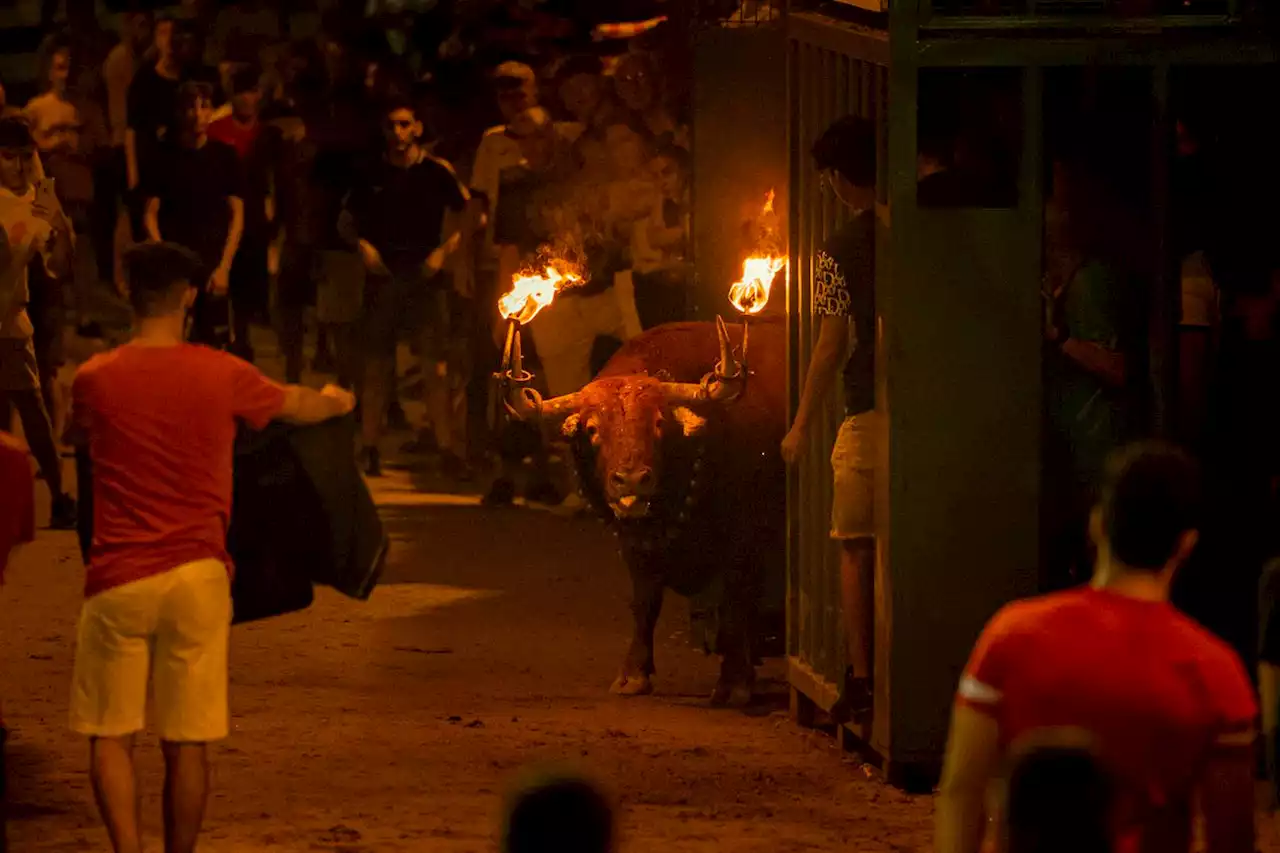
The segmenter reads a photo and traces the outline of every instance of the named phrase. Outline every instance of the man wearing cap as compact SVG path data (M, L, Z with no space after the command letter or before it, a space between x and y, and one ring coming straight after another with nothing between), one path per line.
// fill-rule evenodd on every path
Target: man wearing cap
M165 851L189 853L195 848L208 793L207 743L228 735L227 654L231 616L230 561L225 544L232 499L233 444L239 422L259 430L275 420L308 425L349 414L355 403L350 393L330 385L322 391L273 383L250 364L224 352L185 342L186 316L208 276L200 257L185 247L159 241L134 247L125 256L129 297L137 318L132 342L88 360L75 375L69 441L88 450L93 472L93 530L78 634L70 708L71 728L90 738L91 780L115 853L141 851L138 789L133 763L134 738L146 724L150 688L152 723L161 741L166 767L164 806Z
M17 409L25 435L52 495L52 528L61 529L75 528L75 502L62 488L62 472L51 421L43 399L33 338L35 330L26 310L31 298L28 275L29 265L38 255L52 277L69 273L73 242L71 227L53 195L51 187L38 191L39 168L31 128L24 117L14 116L0 119L0 226L4 239L0 239L0 429L8 427L13 408Z

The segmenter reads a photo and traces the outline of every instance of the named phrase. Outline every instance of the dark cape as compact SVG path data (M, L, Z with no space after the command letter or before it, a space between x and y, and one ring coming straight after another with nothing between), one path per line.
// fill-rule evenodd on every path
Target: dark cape
M369 598L385 564L388 541L370 494L359 473L352 455L354 420L348 417L313 426L293 427L275 423L260 433L242 429L236 445L233 507L227 545L236 568L232 588L235 623L248 622L305 609L313 602L313 584L323 584L359 601ZM87 558L92 537L92 469L86 452L77 452L77 476L81 505L79 531L82 554Z

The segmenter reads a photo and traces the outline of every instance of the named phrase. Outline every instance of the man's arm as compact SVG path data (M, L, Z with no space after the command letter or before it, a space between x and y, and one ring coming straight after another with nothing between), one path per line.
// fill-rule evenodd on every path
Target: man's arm
M143 222L149 240L153 242L159 242L163 239L159 228L158 219L161 203L159 198L155 196L149 196L146 201Z
M285 385L285 399L279 413L275 419L297 425L309 425L319 423L348 414L354 407L355 401L353 395L344 389L330 385L319 392L301 385Z
M235 196L228 196L227 201L230 217L228 232L218 267L210 278L210 283L214 292L220 294L226 293L229 285L229 273L241 240L244 224L244 206L242 198Z
M1073 338L1067 338L1061 342L1061 351L1067 358L1076 363L1079 367L1113 388L1123 388L1127 380L1127 368L1125 356L1121 353L1107 348L1097 343Z
M966 704L958 703L954 707L942 778L935 807L934 853L977 853L984 839L986 814L985 797L999 760L999 726L994 718Z
M809 426L820 410L841 367L841 363L847 353L849 334L848 317L837 315L824 315L821 320L818 340L813 351L799 405L793 424L783 443L782 452L787 462L794 463L801 455Z
M137 134L134 128L128 127L125 131L125 143L124 147L126 167L127 190L135 190L139 184L139 176L137 154Z

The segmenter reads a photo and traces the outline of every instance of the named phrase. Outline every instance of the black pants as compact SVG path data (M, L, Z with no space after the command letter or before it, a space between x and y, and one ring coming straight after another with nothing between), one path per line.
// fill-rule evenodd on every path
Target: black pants
M7 429L12 421L12 413L15 408L22 425L24 436L53 496L57 497L63 494L60 459L53 433L53 426L41 392L37 389L22 391L0 391L0 428Z
M300 383L304 366L305 329L304 324L305 308L315 300L315 272L316 256L312 246L294 244L286 238L281 261L277 289L274 322L285 362L286 381L290 383Z
M89 211L89 237L94 252L99 281L113 282L115 274L115 235L120 206L125 202L126 174L124 148L116 148L94 169L94 198Z

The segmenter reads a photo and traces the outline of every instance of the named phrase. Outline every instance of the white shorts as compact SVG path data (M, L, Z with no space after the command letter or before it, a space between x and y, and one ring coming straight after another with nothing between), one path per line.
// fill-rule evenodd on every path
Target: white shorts
M878 464L881 440L880 420L874 412L845 418L838 432L831 458L833 473L833 499L831 529L831 538L841 540L870 538L875 536L875 477Z
M117 737L137 733L145 728L148 688L150 684L156 733L166 742L201 743L225 738L228 732L228 649L232 606L228 570L220 560L208 559L182 565L166 572L107 590L86 600L80 617L70 708L70 724L73 731L95 737Z

